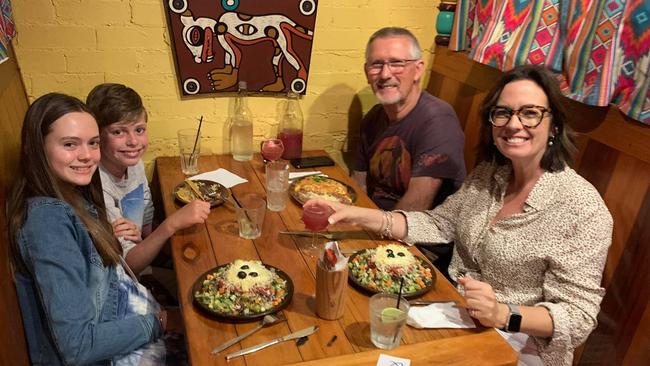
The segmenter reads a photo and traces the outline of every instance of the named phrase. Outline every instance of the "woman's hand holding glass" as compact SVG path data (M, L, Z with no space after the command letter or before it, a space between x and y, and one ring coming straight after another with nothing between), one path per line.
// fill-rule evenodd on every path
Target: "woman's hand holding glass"
M319 199L312 199L303 204L303 209L309 209L313 207L326 208L333 211L333 212L328 219L329 224L341 223L354 224L373 230L379 230L379 226L381 225L381 211L377 210L347 205L331 201ZM379 219L378 224L374 225L373 219L377 218Z

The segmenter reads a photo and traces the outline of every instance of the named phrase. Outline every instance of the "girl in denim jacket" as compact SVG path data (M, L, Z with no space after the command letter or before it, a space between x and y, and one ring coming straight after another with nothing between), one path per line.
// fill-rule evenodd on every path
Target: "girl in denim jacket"
M160 338L165 329L167 316L135 280L121 257L121 247L113 235L111 226L107 220L97 165L100 159L98 125L84 104L75 98L61 94L51 93L38 98L30 107L25 117L22 132L21 165L8 204L9 231L15 279L32 364L64 365L88 364L97 365L129 365L165 363L165 346Z

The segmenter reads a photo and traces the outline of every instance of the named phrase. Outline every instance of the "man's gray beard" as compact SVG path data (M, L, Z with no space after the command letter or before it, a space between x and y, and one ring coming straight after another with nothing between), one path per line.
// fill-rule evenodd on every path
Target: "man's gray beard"
M389 100L386 99L379 96L380 95L375 94L376 98L378 99L379 103L385 106L388 106L400 103L403 99L400 95L395 98L396 100L391 99Z

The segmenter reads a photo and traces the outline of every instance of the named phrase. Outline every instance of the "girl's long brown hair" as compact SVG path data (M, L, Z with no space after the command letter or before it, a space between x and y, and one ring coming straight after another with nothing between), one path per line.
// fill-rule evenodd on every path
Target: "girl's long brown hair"
M28 199L32 197L51 197L64 201L70 205L86 227L93 242L105 265L120 262L121 246L114 236L106 215L100 178L98 169L94 174L90 184L86 186L73 186L62 181L52 173L44 148L44 141L53 123L67 113L78 112L90 113L84 103L73 97L57 93L50 93L38 98L29 108L24 119L21 136L20 167L7 204L8 227L10 246L14 260L18 260L17 234L25 222L27 210ZM91 215L86 208L86 202L91 203L97 209L98 217Z

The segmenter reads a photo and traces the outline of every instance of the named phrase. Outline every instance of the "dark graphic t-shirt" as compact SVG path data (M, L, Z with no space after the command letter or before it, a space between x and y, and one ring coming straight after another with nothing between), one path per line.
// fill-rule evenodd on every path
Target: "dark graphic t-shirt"
M414 109L402 120L390 123L382 105L376 105L365 115L361 125L361 141L354 170L367 171L367 180L368 194L381 209L391 210L407 190L411 177L427 176L442 179L443 184L431 206L435 206L460 187L466 174L464 159L464 136L454 110L451 105L423 91Z

